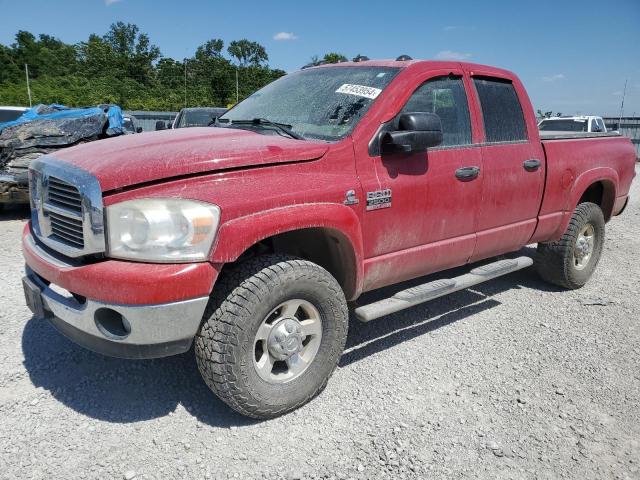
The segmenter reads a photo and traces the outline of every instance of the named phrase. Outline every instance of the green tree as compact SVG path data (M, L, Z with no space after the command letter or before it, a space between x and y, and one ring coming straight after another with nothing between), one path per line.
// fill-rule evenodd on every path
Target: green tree
M335 52L330 52L326 54L325 54L322 60L326 63L335 63L344 62L348 60L347 57L342 54Z
M226 50L223 40L214 38L197 47L192 57L179 60L162 56L160 51L136 25L117 22L104 35L92 34L84 41L74 45L69 45L49 35L36 36L29 32L19 30L12 45L0 45L0 104L28 105L24 66L26 62L29 66L32 95L35 103L61 103L71 106L82 106L108 102L117 103L126 109L176 110L185 106L185 78L187 106L224 106L236 100L235 87L236 72L239 79L240 97L244 98L286 72L267 67L268 54L262 45L245 39L231 42Z
M245 39L230 42L229 46L227 50L230 55L237 60L240 66L246 66L250 65L254 66L258 66L264 62L268 62L268 56L264 47L256 42Z

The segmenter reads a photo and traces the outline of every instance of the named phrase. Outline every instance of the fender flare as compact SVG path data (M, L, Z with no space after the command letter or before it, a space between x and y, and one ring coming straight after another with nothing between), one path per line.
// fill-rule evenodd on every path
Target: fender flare
M598 182L602 182L609 187L611 193L603 192L603 201L605 220L610 219L614 204L619 183L619 178L618 174L614 169L607 167L599 167L587 171L579 175L573 183L565 205L563 219L556 233L558 238L566 231L572 215L581 197L591 185Z
M352 208L343 205L331 203L309 203L272 209L232 219L222 224L219 229L216 241L210 253L209 260L214 264L234 262L248 249L259 242L272 236L296 230L308 228L324 228L333 230L339 235L346 239L352 251L354 262L354 283L351 287L356 297L362 290L364 273L363 246L361 226L358 216Z

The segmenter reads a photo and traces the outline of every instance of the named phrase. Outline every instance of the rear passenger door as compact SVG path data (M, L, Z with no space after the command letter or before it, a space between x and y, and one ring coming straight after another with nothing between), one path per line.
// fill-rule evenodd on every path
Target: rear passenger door
M483 177L482 198L477 220L477 242L472 261L519 249L528 243L537 225L537 217L542 199L545 174L544 154L534 122L527 122L526 118L533 117L532 108L521 84L510 79L472 74L471 81L484 131L484 140L482 148Z

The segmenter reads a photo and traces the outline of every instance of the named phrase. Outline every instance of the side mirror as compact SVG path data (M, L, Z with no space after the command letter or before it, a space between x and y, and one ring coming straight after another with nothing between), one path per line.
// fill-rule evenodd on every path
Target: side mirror
M164 121L158 120L157 122L156 120L155 129L156 131L160 130L164 130L166 127L166 125Z
M429 147L433 147L441 144L443 138L441 120L437 114L425 112L411 112L401 114L398 120L398 130L384 133L381 138L381 143L382 151L390 153L417 153L426 151Z
M136 133L142 133L143 131L142 127L137 127L136 129Z

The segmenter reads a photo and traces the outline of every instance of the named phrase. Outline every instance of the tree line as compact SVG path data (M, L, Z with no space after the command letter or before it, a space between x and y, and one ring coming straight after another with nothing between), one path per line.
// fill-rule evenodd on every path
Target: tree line
M194 56L180 60L164 57L161 52L136 25L119 22L112 25L107 33L101 36L92 33L86 41L71 45L47 34L35 35L26 31L18 31L14 43L8 46L0 44L0 105L29 105L24 64L28 66L33 103L60 103L71 106L83 106L104 103L116 103L128 110L178 110L185 106L225 106L236 101L236 75L238 79L238 94L241 99L286 73L282 70L269 68L267 50L259 43L245 39L231 41L226 48L222 39L213 39L196 48Z

